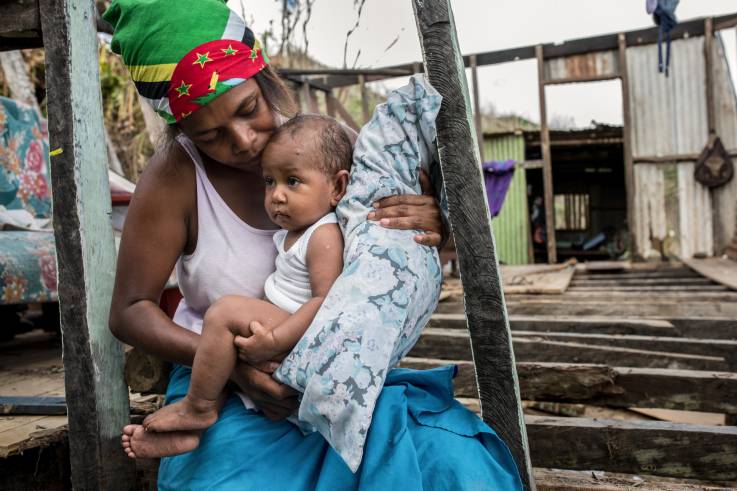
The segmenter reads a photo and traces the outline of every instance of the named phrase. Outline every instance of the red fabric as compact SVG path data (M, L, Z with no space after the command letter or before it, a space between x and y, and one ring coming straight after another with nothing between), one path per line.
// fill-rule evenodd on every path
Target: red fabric
M261 71L266 65L261 49L252 49L243 43L235 40L216 40L198 46L182 58L174 70L169 87L168 96L171 111L177 122L207 104L211 100Z

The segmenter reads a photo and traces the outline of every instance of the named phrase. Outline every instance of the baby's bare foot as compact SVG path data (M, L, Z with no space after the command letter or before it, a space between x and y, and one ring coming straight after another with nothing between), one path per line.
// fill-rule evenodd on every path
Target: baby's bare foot
M195 431L182 431L163 433L158 433L146 432L142 425L128 425L123 428L122 443L123 449L129 458L138 459L145 459L158 458L181 454L194 450L198 446L200 438L200 433Z
M164 407L144 419L143 426L147 432L164 432L181 431L202 430L211 426L217 421L219 405L220 405L218 400L213 401L199 400L195 402L190 399L188 395L179 402Z

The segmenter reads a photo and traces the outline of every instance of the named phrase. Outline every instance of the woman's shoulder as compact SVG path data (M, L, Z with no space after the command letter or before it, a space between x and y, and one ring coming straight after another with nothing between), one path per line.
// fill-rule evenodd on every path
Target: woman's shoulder
M137 184L137 193L158 200L157 197L173 205L180 204L192 204L196 202L196 173L193 161L178 142L172 141L156 151L149 160Z

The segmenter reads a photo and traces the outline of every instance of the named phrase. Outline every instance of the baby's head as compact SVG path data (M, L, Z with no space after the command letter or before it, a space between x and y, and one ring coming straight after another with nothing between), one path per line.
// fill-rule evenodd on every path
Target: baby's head
M294 231L305 229L333 210L345 193L352 157L352 144L342 125L332 118L320 115L298 115L285 123L275 131L265 149L261 160L263 175L266 184L265 207L272 221L287 230Z

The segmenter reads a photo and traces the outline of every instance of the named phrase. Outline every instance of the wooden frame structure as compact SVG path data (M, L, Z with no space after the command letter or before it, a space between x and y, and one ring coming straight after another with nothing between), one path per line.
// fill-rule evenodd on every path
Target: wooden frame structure
M633 156L631 127L632 119L629 96L630 92L626 53L628 47L652 44L657 41L657 27L572 40L559 44L542 44L466 55L462 56L464 67L471 69L474 95L474 120L480 136L480 115L478 98L477 71L478 67L536 58L538 69L538 94L540 110L540 131L542 158L540 162L543 173L544 205L546 218L547 254L549 263L557 263L554 216L554 192L552 165L550 150L550 131L548 126L545 87L552 85L613 80L621 80L624 135L623 147L624 153L625 186L631 253L635 254L635 180L634 165L640 163L657 163L679 161L696 161L699 155L643 156ZM424 68L419 62L369 70L309 70L289 69L282 72L289 77L317 84L325 91L356 84L365 92L365 83L421 72ZM691 20L679 24L671 34L673 40L699 36L705 36L705 57L707 97L707 116L710 130L715 129L716 111L713 86L713 62L711 54L714 33L719 30L737 27L737 13L717 17ZM572 65L579 64L582 68L572 76L552 77L546 74L546 63L556 59L569 59ZM605 51L617 52L617 57L613 59L609 70L602 71L587 66L587 55ZM732 156L737 155L737 149L729 149Z
M53 218L58 268L58 282L68 416L72 487L76 489L132 490L136 487L135 466L120 449L120 428L129 422L128 390L123 378L123 354L121 344L114 339L108 328L109 309L115 270L115 254L107 173L108 165L98 71L98 47L95 5L92 0L18 0L0 5L0 50L45 47L52 185L53 189Z

